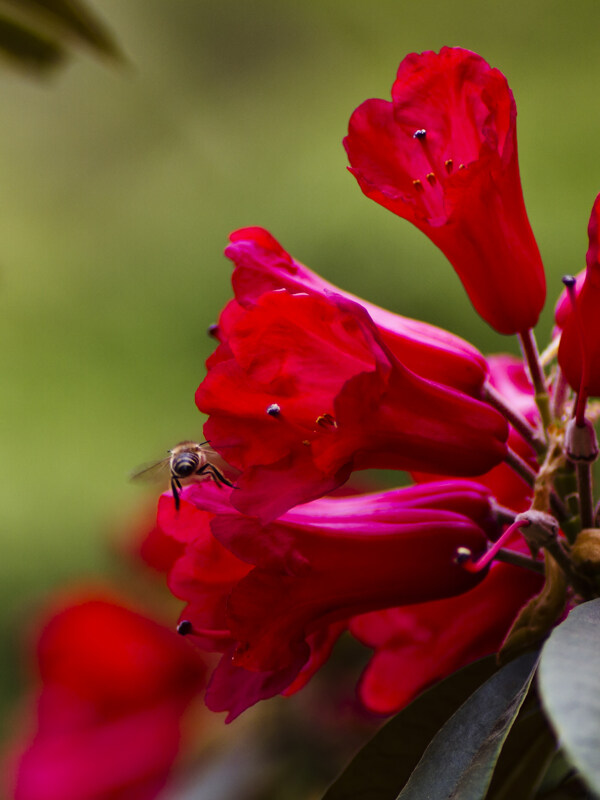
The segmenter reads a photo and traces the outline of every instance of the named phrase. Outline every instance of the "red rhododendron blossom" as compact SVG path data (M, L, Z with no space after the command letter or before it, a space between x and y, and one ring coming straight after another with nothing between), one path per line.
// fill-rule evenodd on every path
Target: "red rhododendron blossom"
M576 299L577 315L570 312L566 318L559 348L558 360L565 377L572 389L585 397L600 396L600 315L597 311L600 307L600 194L594 203L588 227L589 247L586 256L586 265L585 278Z
M210 524L216 513L240 515L229 504L229 492L210 483L184 488L179 511L175 510L171 495L163 495L159 503L158 524L164 535L177 542L187 542L186 551L175 563L169 575L169 586L174 594L188 603L181 615L182 624L191 630L181 629L194 644L207 651L223 653L221 660L211 676L205 698L207 706L214 711L228 711L227 723L258 701L282 693L290 694L300 689L328 657L332 647L345 626L333 625L308 637L309 653L281 670L249 671L235 665L231 659L239 643L229 629L227 606L229 595L238 582L251 571L252 566L238 558L212 535ZM488 519L483 509L486 504L485 497L480 491L479 506L475 496L464 499L473 508L480 507L482 518Z
M522 360L512 355L493 355L488 357L490 372L488 382L510 406L534 427L539 426L539 412L535 402L534 391ZM507 464L503 463L477 478L478 482L486 486L500 505L521 512L527 510L532 502L533 488ZM511 425L508 440L509 448L518 455L536 472L538 467L536 452ZM411 477L419 482L444 479L444 475L438 473L428 474L413 472Z
M489 357L490 374L488 382L504 399L509 407L519 413L534 429L540 425L539 411L535 402L534 391L522 359L509 355L493 355ZM504 463L495 467L477 480L489 488L499 504L519 512L525 511L530 505L533 495L533 488L509 466ZM530 466L533 471L538 471L537 453L511 425L508 442L510 449L518 455Z
M449 475L464 476L483 474L505 458L508 427L503 417L489 405L443 386L426 381L403 366L383 343L372 320L360 306L344 298L290 293L279 290L265 293L249 309L238 309L227 339L208 362L208 374L196 392L198 409L210 415L204 429L205 436L232 466L243 470L231 502L241 511L272 520L294 505L321 496L343 483L354 469L380 468L440 470Z
M512 566L500 563L493 565L481 584L458 596L417 605L374 612L351 620L350 630L359 640L376 650L359 683L359 695L364 705L374 713L392 714L406 705L425 688L475 660L498 650L522 606L542 588L543 576Z
M474 53L460 48L444 48L438 53L411 54L401 62L392 91L392 101L369 99L353 112L345 145L353 172L364 194L417 226L444 252L459 276L477 312L501 334L519 333L535 326L545 299L545 281L542 262L525 210L518 168L515 101L504 76Z
M253 518L228 519L216 518L211 525L215 534L235 552L256 564L256 568L233 588L228 601L229 627L240 644L235 654L235 663L251 670L281 669L308 655L307 636L321 627L365 610L422 601L463 592L482 578L465 578L465 570L454 563L456 549L463 545L481 552L485 542L483 531L470 519L452 512L429 509L404 509L399 505L394 516L384 512L382 521L369 511L347 515L346 502L339 517L335 513L312 519L298 508L263 529ZM278 551L283 549L285 557L277 563Z
M41 686L38 697L36 729L28 745L15 761L14 800L148 800L157 796L164 786L181 745L181 724L184 713L204 682L204 665L192 647L173 632L152 621L109 600L78 597L49 620L41 634L37 650Z
M454 562L457 546L467 546L474 552L485 550L486 532L493 524L488 490L470 481L447 482L371 494L319 499L288 512L266 527L223 503L221 513L215 513L209 525L216 539L247 566L255 566L231 586L226 603L207 603L208 587L202 577L210 565L197 557L195 574L182 558L173 571L178 574L176 593L189 602L183 614L192 624L190 635L203 637L208 612L213 614L213 628L218 626L236 642L233 665L255 672L298 670L311 655L310 636L361 611L440 598L467 591L484 576L468 572ZM215 497L225 497L227 491L206 484L186 487L183 502L194 504L201 514L205 508L215 508ZM171 502L163 505L163 514L172 513L171 525L176 529L178 516ZM188 546L188 558L192 558L196 543Z
M276 289L283 288L292 293L339 294L358 303L365 308L375 323L385 344L404 365L424 378L450 386L478 397L487 374L487 365L483 356L469 343L457 336L435 326L395 314L340 290L291 257L264 228L252 227L233 232L224 254L235 263L232 282L237 303L245 307L255 303L263 293ZM222 319L217 331L218 335L226 337L229 312Z

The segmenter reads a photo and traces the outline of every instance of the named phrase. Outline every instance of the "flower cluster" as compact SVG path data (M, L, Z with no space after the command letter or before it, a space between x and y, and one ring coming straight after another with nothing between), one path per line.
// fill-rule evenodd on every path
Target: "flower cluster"
M600 287L598 245L599 200L592 214L586 276L571 282L558 307L555 341L542 364L532 331L545 301L545 278L541 258L526 214L518 169L515 101L504 76L476 54L459 48L444 48L438 53L410 54L400 65L390 101L369 99L353 112L345 142L351 170L364 194L418 227L442 250L455 269L478 313L501 334L518 334L524 357L484 356L462 339L433 325L397 315L342 291L293 258L267 230L255 226L234 232L224 253L233 263L233 297L210 332L219 342L196 394L197 408L208 416L203 436L234 477L233 485L193 474L176 499L165 493L159 504L158 530L175 547L164 566L172 593L186 602L178 630L201 649L221 654L205 694L208 706L234 717L261 698L298 691L326 660L338 636L346 630L375 651L358 687L365 707L386 714L403 706L426 686L470 661L501 648L504 659L540 641L570 603L596 596L599 584L594 556L576 557L579 530L593 527L589 464L596 452L588 398L599 394L600 330L594 308ZM414 483L403 488L365 493L354 473L370 468L408 472ZM539 596L552 597L552 618L538 614ZM571 392L577 394L577 414L567 423ZM564 500L580 491L577 508ZM558 364L545 371L558 351Z
M390 101L369 99L353 112L345 142L352 172L365 195L418 227L442 250L458 274L476 311L500 334L517 334L524 356L483 356L472 344L441 328L387 311L337 288L292 257L267 230L255 226L233 232L225 252L233 264L233 296L210 331L218 342L195 400L206 419L203 443L183 442L170 451L171 489L159 499L157 522L140 549L145 562L166 574L170 591L185 604L175 634L107 599L81 599L58 612L46 626L39 644L40 682L35 733L13 762L16 800L154 797L164 784L178 750L183 713L205 682L204 652L212 654L204 701L231 720L261 699L298 692L324 664L341 635L350 635L374 651L357 686L363 706L376 714L392 714L433 683L486 654L497 653L501 663L539 645L572 606L600 597L600 537L590 467L599 453L594 430L600 391L600 194L592 208L585 273L564 279L566 288L557 304L552 342L540 358L533 332L545 300L545 279L540 255L526 213L518 171L515 102L504 76L471 51L445 47L438 53L411 54L400 65ZM364 470L397 470L399 488L373 487L359 473Z

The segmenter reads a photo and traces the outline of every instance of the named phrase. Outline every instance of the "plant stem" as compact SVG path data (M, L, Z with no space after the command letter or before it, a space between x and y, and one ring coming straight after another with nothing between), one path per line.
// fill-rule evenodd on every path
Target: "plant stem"
M530 375L535 392L535 401L538 407L545 431L550 426L551 420L549 397L543 370L540 363L539 354L533 330L530 329L519 334L519 337L523 352L529 368Z
M566 401L569 388L568 384L560 367L558 367L557 371L551 410L553 418L557 420L560 420L564 412L564 406Z
M517 454L509 448L505 458L505 462L529 485L534 488L536 483L537 473ZM561 522L570 518L568 509L560 498L554 491L549 491L549 501L553 512Z
M590 528L594 527L594 513L593 500L592 477L592 463L584 461L580 461L576 463L576 470L579 499L579 509L582 529Z
M518 431L529 444L540 454L545 451L545 444L544 440L540 438L538 431L535 430L524 417L508 405L502 396L491 385L487 384L484 387L484 398L494 407L501 412L514 429Z
M505 460L508 465L529 485L533 488L534 487L537 475L534 469L516 453L509 448L506 455Z
M528 569L542 575L544 574L544 566L543 562L538 562L524 555L512 551L501 549L495 554L495 560L521 567Z

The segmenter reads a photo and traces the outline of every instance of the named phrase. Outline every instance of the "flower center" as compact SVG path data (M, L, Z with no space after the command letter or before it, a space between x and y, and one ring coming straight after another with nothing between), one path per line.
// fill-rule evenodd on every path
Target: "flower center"
M413 134L413 139L417 141L420 147L422 158L418 159L420 165L424 164L425 170L423 175L413 179L412 183L419 202L427 217L433 222L447 219L447 214L444 203L445 185L448 177L455 172L455 160L451 158L438 158L428 138L426 129L418 129ZM458 169L465 169L464 163L459 163Z

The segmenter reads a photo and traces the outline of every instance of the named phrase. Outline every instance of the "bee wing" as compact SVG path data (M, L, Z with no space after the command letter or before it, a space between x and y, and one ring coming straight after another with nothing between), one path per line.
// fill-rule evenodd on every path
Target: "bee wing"
M206 458L206 461L209 463L230 480L234 480L240 475L240 470L232 466L216 451L209 445L207 444L202 446L202 450Z
M170 456L163 459L142 465L131 473L130 479L135 481L139 480L146 481L155 481L166 480L170 475Z

